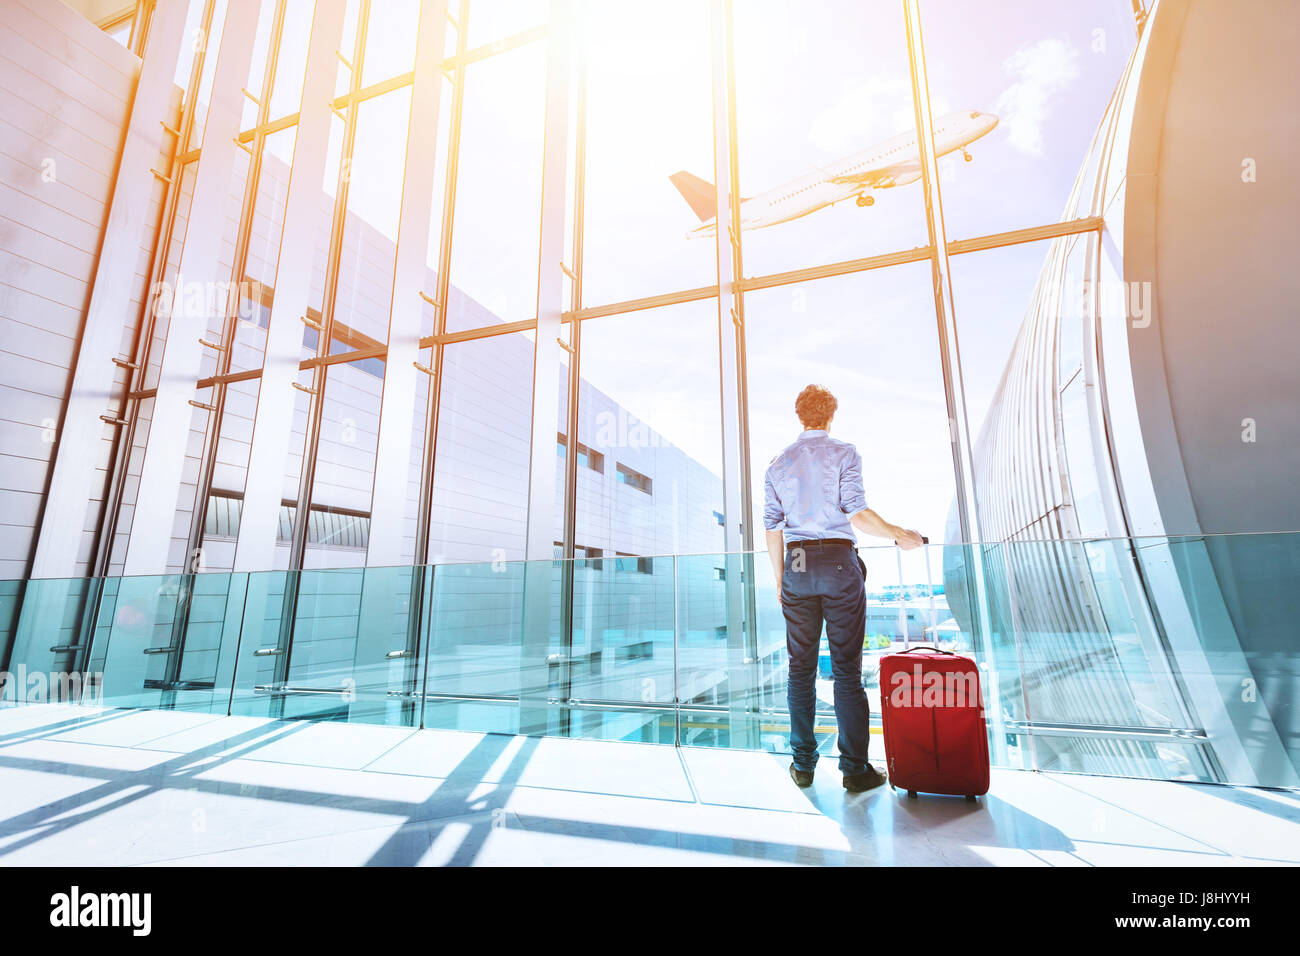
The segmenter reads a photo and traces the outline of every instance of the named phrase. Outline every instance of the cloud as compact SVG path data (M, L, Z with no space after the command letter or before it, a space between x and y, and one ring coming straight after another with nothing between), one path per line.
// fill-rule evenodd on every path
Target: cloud
M999 96L996 111L1009 142L1017 150L1032 155L1042 155L1044 142L1043 128L1057 96L1079 76L1078 54L1066 38L1046 38L1021 47L1002 62L1003 72L1014 80Z

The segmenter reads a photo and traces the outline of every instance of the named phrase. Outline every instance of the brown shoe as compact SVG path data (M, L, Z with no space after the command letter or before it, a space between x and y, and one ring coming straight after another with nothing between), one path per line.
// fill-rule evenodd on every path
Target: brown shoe
M866 771L856 774L844 774L843 779L843 788L852 793L861 793L879 787L887 782L887 778L869 765Z
M806 788L812 785L814 777L814 772L799 770L792 763L789 768L789 772L791 777L800 788Z

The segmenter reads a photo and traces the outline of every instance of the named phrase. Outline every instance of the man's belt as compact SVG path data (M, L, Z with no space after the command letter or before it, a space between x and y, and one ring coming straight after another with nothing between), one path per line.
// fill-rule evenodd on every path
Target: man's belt
M827 539L814 539L798 541L793 541L786 544L786 550L813 548L821 548L835 546L841 546L854 547L855 543L849 539L835 538Z

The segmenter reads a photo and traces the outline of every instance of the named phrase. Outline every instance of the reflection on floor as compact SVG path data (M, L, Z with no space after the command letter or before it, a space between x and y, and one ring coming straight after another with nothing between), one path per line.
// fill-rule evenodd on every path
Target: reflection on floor
M1185 865L1300 862L1300 793L995 770L991 793L977 804L938 796L910 800L887 789L853 797L843 792L834 763L823 762L813 789L800 792L786 776L786 760L769 754L647 745L157 712L37 705L0 708L0 863L14 865L214 864L218 865L785 864Z

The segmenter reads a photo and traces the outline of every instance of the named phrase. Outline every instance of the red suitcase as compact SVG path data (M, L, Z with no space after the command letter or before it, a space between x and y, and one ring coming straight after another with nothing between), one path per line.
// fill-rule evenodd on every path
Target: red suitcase
M918 791L965 796L969 801L989 790L989 756L978 669L971 659L935 648L923 647L883 656L880 667L881 710L889 783L896 789L907 789L909 797L916 797Z

